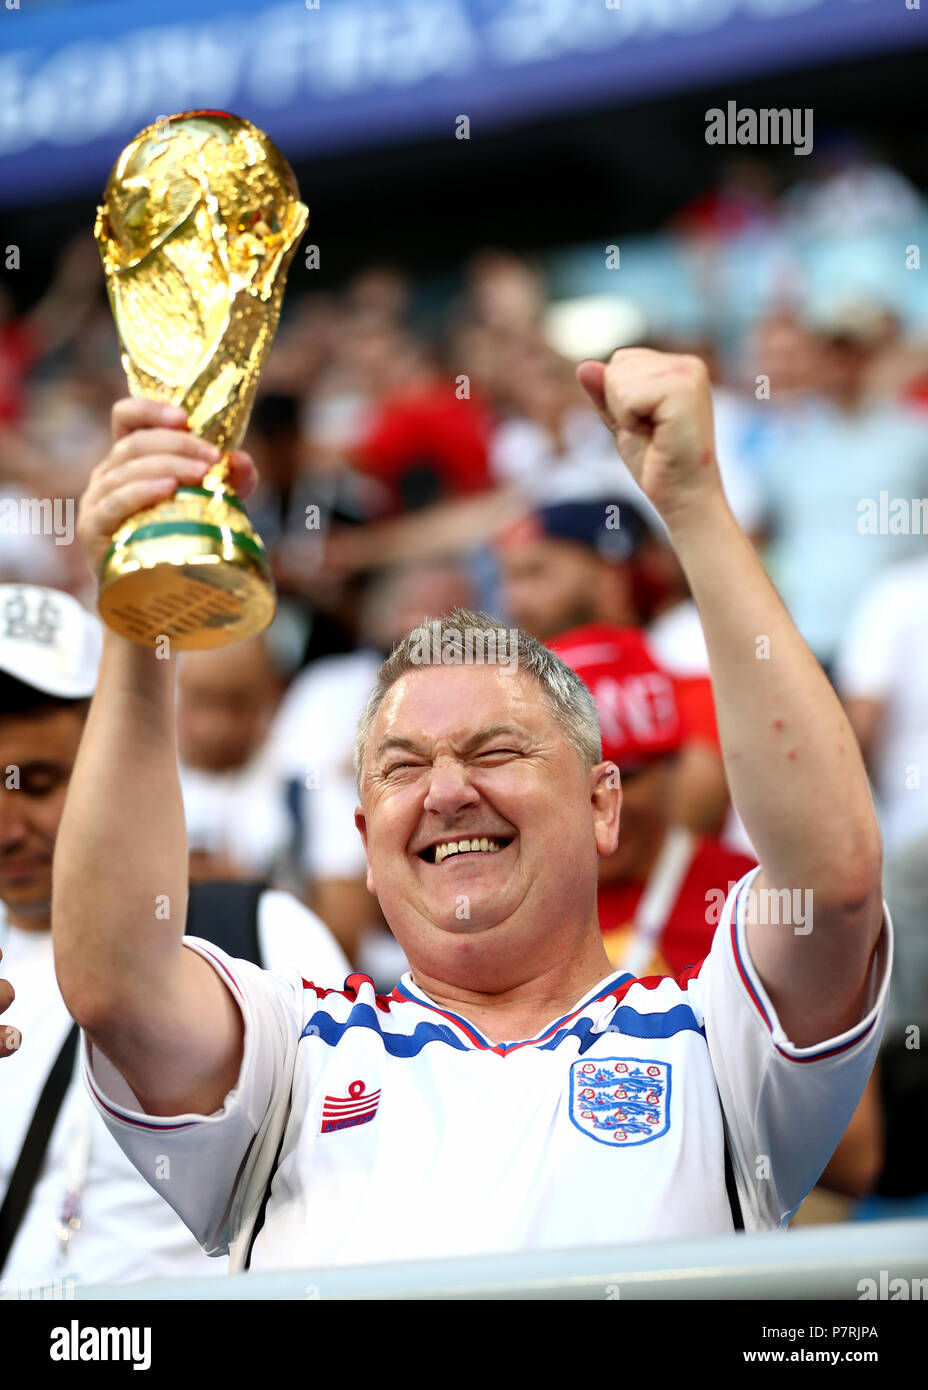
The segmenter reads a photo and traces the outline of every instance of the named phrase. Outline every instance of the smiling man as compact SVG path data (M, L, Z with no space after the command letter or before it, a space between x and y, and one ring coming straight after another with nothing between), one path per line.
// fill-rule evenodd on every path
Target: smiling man
M172 665L108 632L101 672L58 837L53 914L57 970L65 1000L87 1032L87 1082L113 1134L152 1184L165 1154L173 1176L158 1187L210 1252L232 1251L234 1267L294 1267L693 1236L745 1226L751 1230L782 1226L821 1172L851 1117L871 1069L884 1018L891 945L880 899L880 842L861 759L841 707L731 515L715 464L709 381L698 359L628 349L579 373L634 476L663 517L704 619L727 773L761 866L731 893L708 957L676 978L640 980L611 971L596 919L597 862L618 844L621 794L614 766L602 760L594 705L578 678L548 650L519 633L519 668L417 664L414 633L385 663L358 732L359 825L372 889L412 966L390 998L377 997L365 976L350 976L343 990L263 972L182 933L186 872L183 817L175 770ZM82 501L80 535L94 565L124 516L202 474L210 461L177 412L140 400L115 407L116 441ZM814 892L814 930L767 923L749 904L794 888ZM233 483L248 488L251 464L237 456ZM153 911L161 893L178 906L167 921ZM461 613L449 623L493 625L484 615ZM756 659L758 635L768 637L770 660Z

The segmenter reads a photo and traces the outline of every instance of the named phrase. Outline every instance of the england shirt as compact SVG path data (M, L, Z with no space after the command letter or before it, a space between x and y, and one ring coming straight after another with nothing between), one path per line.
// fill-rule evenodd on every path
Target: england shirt
M747 1231L783 1227L819 1177L856 1108L874 1061L885 1017L892 930L885 918L863 1018L844 1034L801 1049L787 1039L747 952L744 898L756 868L730 892L707 958L675 979L611 974L533 1038L494 1044L457 1012L436 1005L406 974L389 997L377 996L366 976L350 975L341 990L259 970L191 937L186 944L209 961L226 982L244 1017L244 1051L237 1083L214 1115L148 1116L108 1059L90 1046L84 1053L85 1078L109 1130L149 1182L167 1155L172 1177L158 1188L210 1253L232 1252L231 1269L302 1268L691 1237L733 1230L723 1171L726 1128Z

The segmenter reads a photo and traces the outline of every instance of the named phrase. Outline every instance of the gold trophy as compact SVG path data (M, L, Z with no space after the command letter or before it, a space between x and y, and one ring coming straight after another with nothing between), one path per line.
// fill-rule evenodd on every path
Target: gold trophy
M272 619L275 607L274 587L264 547L228 481L228 454L240 445L279 317L287 270L308 219L291 167L267 136L248 121L224 112L192 111L165 118L145 129L123 150L109 178L94 227L131 393L184 407L192 431L224 452L199 487L180 485L173 497L134 515L117 530L101 568L99 610L107 624L135 642L151 645L166 635L177 648L209 648L235 642L261 631Z

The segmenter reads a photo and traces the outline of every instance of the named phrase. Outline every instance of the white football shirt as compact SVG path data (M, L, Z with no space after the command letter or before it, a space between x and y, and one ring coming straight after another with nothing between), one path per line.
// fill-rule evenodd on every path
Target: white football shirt
M157 1186L208 1251L221 1254L231 1247L233 1269L243 1267L256 1225L250 1268L268 1270L679 1238L732 1230L724 1177L723 1114L748 1231L783 1226L822 1172L856 1107L873 1064L883 1026L891 957L891 927L886 917L864 1017L843 1035L811 1047L795 1048L786 1037L748 956L743 919L744 891L758 870L751 870L729 896L708 957L677 979L612 974L531 1039L494 1045L459 1014L437 1006L405 975L390 997L377 997L365 976L350 975L342 992L265 972L192 938L187 943L215 965L242 1009L246 1031L240 1075L220 1110L209 1116L147 1117L119 1073L91 1047L84 1074L111 1133L150 1182L160 1154L170 1156L172 1179ZM273 1173L263 1224L256 1220Z

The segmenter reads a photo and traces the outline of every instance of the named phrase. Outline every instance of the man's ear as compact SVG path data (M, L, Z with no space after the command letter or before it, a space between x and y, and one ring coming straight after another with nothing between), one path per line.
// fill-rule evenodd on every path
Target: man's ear
M608 856L614 853L618 845L622 796L620 774L616 764L606 761L591 769L592 784L591 801L594 818L594 830L599 856Z
M376 891L374 885L369 853L366 820L362 806L358 805L355 809L354 820L362 840L367 861L366 887L371 894L376 895Z

